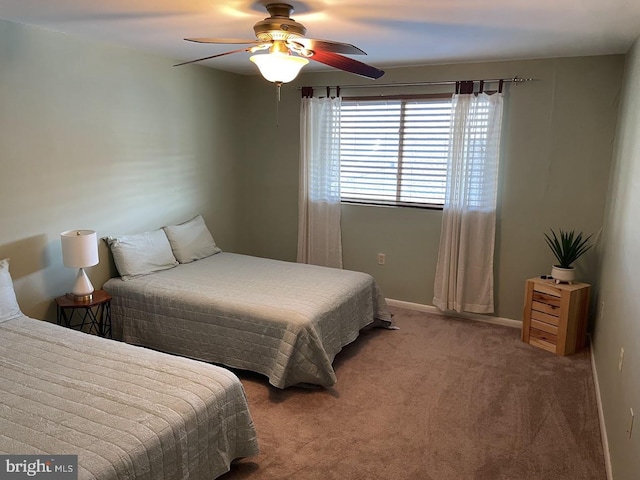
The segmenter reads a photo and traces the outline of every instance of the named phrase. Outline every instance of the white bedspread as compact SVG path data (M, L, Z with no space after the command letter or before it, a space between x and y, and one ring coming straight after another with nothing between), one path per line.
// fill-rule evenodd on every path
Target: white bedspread
M235 458L256 455L258 450L255 432L242 385L234 374L222 368L101 338L25 317L21 317L0 323L0 454L63 454L78 455L78 479L212 479L228 471L230 462Z
M272 385L281 388L300 383L308 383L326 386L334 385L336 378L332 365L335 355L346 345L356 339L362 328L378 319L387 322L391 320L384 298L373 277L363 273L267 259L229 253L220 253L210 257L160 272L126 281L117 278L109 280L104 287L113 297L112 306L114 336L128 342L231 367L254 371L266 375Z

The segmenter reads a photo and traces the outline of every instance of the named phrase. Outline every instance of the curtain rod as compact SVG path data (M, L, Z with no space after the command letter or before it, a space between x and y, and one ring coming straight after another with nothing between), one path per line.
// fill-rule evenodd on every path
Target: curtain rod
M339 86L341 88L369 88L392 87L406 87L419 86L442 85L454 85L459 82L464 82L460 80L447 80L445 81L429 81L425 82L403 83L377 84L344 85ZM517 76L510 78L504 78L465 80L463 81L473 82L496 83L501 82L518 84L538 80L531 78L522 78ZM304 87L298 87L298 91L304 88L335 88L338 86L314 85L316 86Z

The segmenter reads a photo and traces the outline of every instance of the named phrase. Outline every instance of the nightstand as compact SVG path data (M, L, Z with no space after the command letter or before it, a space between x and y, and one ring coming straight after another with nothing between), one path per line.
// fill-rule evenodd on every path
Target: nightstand
M104 290L95 290L92 299L87 301L77 301L69 294L61 296L55 299L57 306L57 323L68 328L76 328L84 332L84 326L88 326L88 333L94 333L102 337L112 338L111 323L111 311L110 304L112 297ZM73 324L74 316L78 318L79 322Z
M572 284L556 283L553 280L534 278L526 281L522 334L522 341L559 355L568 355L579 351L585 344L590 288L589 284L576 282Z

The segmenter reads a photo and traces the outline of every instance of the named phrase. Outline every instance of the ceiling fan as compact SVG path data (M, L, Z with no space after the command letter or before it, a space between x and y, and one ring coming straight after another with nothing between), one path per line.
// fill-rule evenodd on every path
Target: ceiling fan
M291 81L296 77L300 70L310 59L338 69L368 78L379 79L385 72L356 60L343 56L346 55L367 55L364 51L352 45L334 41L305 38L306 28L289 16L295 9L288 3L269 3L264 5L270 16L254 25L255 39L221 38L188 38L184 40L200 43L223 44L242 44L251 46L181 63L174 66L185 65L236 53L249 51L253 53L264 50L269 50L266 54L255 55L250 58L258 67L263 76L268 80L279 84Z

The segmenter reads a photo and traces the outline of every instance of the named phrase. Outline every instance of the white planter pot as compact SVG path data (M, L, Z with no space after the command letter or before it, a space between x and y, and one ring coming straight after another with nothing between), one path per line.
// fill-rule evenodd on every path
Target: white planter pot
M557 266L552 266L551 277L558 283L567 283L571 284L575 279L575 267L566 268L562 268Z

